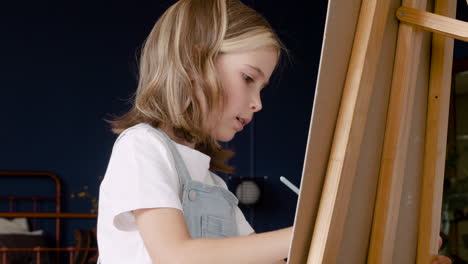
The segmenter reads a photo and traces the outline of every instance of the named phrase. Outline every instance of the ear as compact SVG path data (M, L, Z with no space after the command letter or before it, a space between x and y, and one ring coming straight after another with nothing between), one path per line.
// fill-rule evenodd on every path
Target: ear
M201 57L202 49L200 45L198 44L194 44L192 48L192 55L196 62L197 61L201 59Z
M199 44L194 44L192 49L194 53L199 53L201 50L201 48Z

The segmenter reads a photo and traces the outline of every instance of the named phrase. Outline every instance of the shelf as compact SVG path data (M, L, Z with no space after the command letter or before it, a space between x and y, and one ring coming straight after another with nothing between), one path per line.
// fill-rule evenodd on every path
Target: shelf
M97 251L97 248L78 248L74 247L60 248L48 248L44 247L26 248L12 248L0 247L0 252L28 252L32 251L39 252L51 252L56 251L54 252L66 251L70 252L83 251Z
M45 213L23 212L0 212L0 217L11 217L16 218L20 217L41 218L71 218L90 219L95 219L97 216L97 214L85 213Z

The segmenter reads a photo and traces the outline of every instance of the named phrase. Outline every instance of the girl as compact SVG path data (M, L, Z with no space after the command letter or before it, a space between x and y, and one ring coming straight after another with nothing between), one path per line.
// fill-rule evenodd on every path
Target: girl
M281 53L285 49L267 22L260 15L237 0L180 0L168 9L157 22L147 39L141 54L139 83L133 106L127 114L112 122L113 131L120 134L115 143L107 171L100 187L98 225L98 242L101 264L200 263L284 263L291 241L292 227L256 235L237 205L237 198L229 192L223 180L212 172L219 171L229 173L233 170L225 163L233 154L221 148L217 141L229 141L250 122L254 114L262 109L260 92L267 84L277 64ZM449 263L445 257L439 257L440 263Z
M250 122L254 114L262 109L260 92L267 84L277 64L283 46L267 22L257 13L237 0L181 0L169 8L157 22L147 39L141 54L139 83L132 109L121 118L112 122L113 130L120 134L114 146L112 154L100 191L98 226L98 241L101 264L134 263L270 263L281 262L287 257L291 237L292 227L256 235L237 205L237 198L229 192L223 180L212 172L219 171L229 173L233 170L224 163L233 153L221 148L217 141L229 141Z

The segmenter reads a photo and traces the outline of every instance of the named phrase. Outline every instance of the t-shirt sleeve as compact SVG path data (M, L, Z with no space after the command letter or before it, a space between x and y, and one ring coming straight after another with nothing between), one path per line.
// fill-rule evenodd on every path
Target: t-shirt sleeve
M239 207L237 207L236 210L236 218L238 229L239 235L242 236L251 234L255 232L253 228L251 226L246 219Z
M106 193L106 197L112 201L110 210L112 214L114 226L118 229L124 231L132 231L136 230L136 224L132 210L147 208L174 208L182 210L182 206L180 200L180 185L178 175L175 168L172 155L161 135L145 129L131 129L119 137L114 146L111 157L105 177L105 185L102 191Z

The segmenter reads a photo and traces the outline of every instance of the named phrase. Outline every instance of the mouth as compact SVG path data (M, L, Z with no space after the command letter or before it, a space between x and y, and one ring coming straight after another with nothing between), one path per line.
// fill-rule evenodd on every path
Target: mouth
M236 117L236 118L240 123L242 126L243 127L249 123L250 121L250 119L240 117Z

